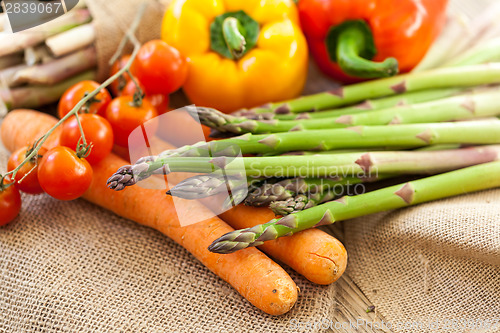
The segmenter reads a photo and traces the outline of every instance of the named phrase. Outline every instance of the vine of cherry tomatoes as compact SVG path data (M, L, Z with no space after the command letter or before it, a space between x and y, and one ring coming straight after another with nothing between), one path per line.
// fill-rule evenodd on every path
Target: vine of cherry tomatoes
M93 173L92 165L103 162L113 149L113 145L127 147L130 133L136 128L162 114L168 112L169 95L183 86L187 75L187 63L177 50L160 40L153 40L142 46L130 69L113 82L109 87L114 99L107 89L102 89L78 110L78 117L72 116L63 123L60 138L60 145L49 150L43 147L38 150L37 155L21 166L13 179L0 176L0 226L9 223L18 215L21 209L21 198L20 191L30 195L45 193L59 200L73 200L83 195L91 185ZM58 104L58 116L63 119L81 100L100 86L97 81L80 81L65 91ZM8 162L8 172L12 171L22 164L33 150L34 145L29 145L13 153ZM123 55L111 68L110 77L127 65L131 55ZM80 126L85 136L85 143L81 135ZM129 73L134 76L134 81Z

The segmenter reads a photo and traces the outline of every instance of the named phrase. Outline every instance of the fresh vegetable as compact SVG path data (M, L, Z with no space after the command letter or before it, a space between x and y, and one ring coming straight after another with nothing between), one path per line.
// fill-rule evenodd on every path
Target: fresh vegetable
M312 282L315 283L325 285L335 282L344 272L347 265L347 253L342 243L332 236L318 229L310 229L294 234L293 236L280 238L274 241L264 243L258 248L273 257L289 266ZM234 228L239 229L252 227L259 224L267 222L275 217L272 211L266 208L259 208L239 205L221 214L220 217Z
M285 235L289 235L315 226L331 224L335 222L349 219L387 210L396 209L453 196L493 188L500 186L500 162L496 161L446 173L377 190L356 196L348 196L278 219L274 219L267 223L248 229L238 230L227 234L213 242L208 249L215 253L230 253L251 246L261 246L265 241L274 240ZM240 241L236 238L242 234L246 236L244 241Z
M0 99L6 106L8 110L20 108L32 108L41 106L52 103L57 102L67 89L76 84L84 80L94 80L96 77L96 72L92 70L84 72L64 81L57 83L58 84L48 86L44 85L34 85L22 86L10 89L0 89Z
M315 129L344 128L351 126L400 124L419 123L440 122L481 118L500 115L499 89L493 90L475 94L468 94L407 106L398 106L390 108L343 115L330 118L292 120L254 120L243 117L237 117L225 114L214 109L206 108L195 108L189 109L202 124L221 132L229 132L238 134L245 133L272 133Z
M188 67L185 58L180 54L178 50L161 40L153 40L144 44L141 48L131 68L132 73L144 86L147 94L169 94L174 92L180 88L185 83L188 73Z
M227 0L208 3L204 0L187 1L175 0L170 3L164 18L162 28L162 39L180 51L189 60L189 71L184 90L193 104L214 107L224 112L234 111L239 108L256 106L267 102L292 98L300 94L306 79L308 54L306 42L298 24L297 10L292 0L265 1L250 3L246 0Z
M39 194L44 192L40 185L38 178L38 165L42 157L48 150L42 147L39 151L36 158L30 160L19 169L14 178L15 182L15 185L19 190L29 194ZM8 161L7 168L9 172L13 170L21 164L29 154L31 152L32 146L26 146L18 150L11 155Z
M373 175L372 177L363 179L359 177L316 178L301 178L301 177L286 179L276 182L266 182L260 186L251 191L245 200L246 205L258 207L267 206L276 201L284 201L295 198L298 194L321 194L333 190L337 190L347 185L354 185L366 182L378 180L382 178L387 178L380 175Z
M99 115L95 114L81 114L79 118L86 140L92 144L92 147L88 156L86 156L86 160L93 165L98 163L104 159L112 150L114 140L112 127L107 120ZM66 121L63 126L60 140L60 144L75 150L77 150L79 144L81 144L81 134L78 122L77 117L72 117Z
M89 187L92 181L93 171L89 163L84 159L78 156L76 152L66 147L59 146L51 149L45 154L40 163L38 169L38 178L41 186L44 191L51 196L59 200L73 200L82 196Z
M294 282L282 268L259 251L254 249L242 251L233 255L223 256L211 253L207 250L207 246L215 238L232 230L226 223L216 217L185 227L180 227L171 197L166 197L163 190L154 190L135 187L123 192L110 192L105 184L107 178L117 168L127 162L111 154L106 159L94 167L93 179L89 189L84 195L85 199L113 212L123 217L153 228L163 233L185 248L213 272L233 286L244 297L261 310L273 315L277 315L285 313L291 309L297 300L297 288ZM19 140L9 134L24 131L24 125L28 120L38 123L33 132L24 133L24 138L32 141L39 135L39 131L43 128L45 133L57 122L54 118L38 112L23 110L9 113L2 123L1 134L2 141L8 149L19 149ZM204 208L191 203L189 206L194 214L200 213L202 217ZM148 204L134 205L130 203L143 201L146 197Z
M391 126L361 126L345 129L321 130L311 130L307 132L307 140L304 140L303 132L295 132L279 133L268 135L253 135L248 133L239 137L209 142L202 142L162 153L157 156L150 156L146 157L132 166L123 166L117 175L140 175L136 180L149 176L157 170L167 171L164 165L168 164L172 171L185 168L195 172L211 172L216 164L208 163L209 159L200 156L210 156L207 151L216 152L224 152L226 156L236 156L239 152L243 154L270 153L276 154L281 152L307 150L326 150L353 148L408 147L420 147L439 144L500 144L500 122L478 121L474 122L440 123L436 124L418 124ZM263 177L261 169L254 168L259 165L266 167L257 157L257 164L252 166L251 170L246 170L248 176L250 171ZM287 166L282 159L294 156L277 156L274 165ZM194 161L184 157L200 157L201 163L189 164ZM299 156L297 163L307 164L307 160ZM250 158L245 158L247 165L254 161ZM121 185L113 183L113 187L122 188ZM283 166L279 171L283 177ZM273 168L267 168L265 172L270 172ZM131 181L127 186L134 185ZM223 156L218 162L223 162Z
M17 217L21 209L21 197L19 191L10 179L5 179L0 176L0 226L5 225L10 222Z
M413 92L428 89L470 87L488 84L500 83L500 63L490 63L492 64L475 65L460 67L433 69L425 72L405 74L394 77L360 83L342 87L329 91L301 97L293 100L268 104L253 111L258 113L267 112L272 112L283 114L303 112L330 109L362 102L368 99L401 94L407 92Z
M468 90L457 88L445 88L441 89L427 90L406 93L374 99L368 99L356 105L328 110L319 110L316 112L307 112L284 114L280 114L263 110L254 109L246 110L246 109L235 112L231 115L238 117L240 116L256 120L271 120L275 119L284 120L293 120L308 119L327 118L383 109L399 106L403 106L432 101L469 92Z
M149 94L144 97L155 107L158 114L159 115L163 114L169 111L169 94ZM123 96L134 96L138 91L135 81L130 80L122 91L120 95ZM145 89L141 83L137 82L140 86L144 93Z
M115 142L117 145L126 146L128 145L128 139L133 130L156 117L158 114L154 106L146 99L142 99L142 101L138 101L132 96L121 96L112 100L106 111L106 118L109 122L113 130ZM153 127L148 127L150 134L154 132ZM154 126L152 122L149 122L150 126Z
M276 242L268 242L260 249L271 256L286 264L299 273L314 283L323 284L330 284L336 281L343 273L346 267L347 259L347 255L344 247L338 240L323 231L317 230L307 230L292 237L280 239ZM267 222L274 217L273 213L269 210L239 205L221 214L220 217L234 228L244 228ZM164 141L154 137L149 140L151 146L157 150L166 149L173 149L173 147ZM169 184L180 183L190 175L180 173L176 173L169 176ZM252 216L251 220L247 216Z
M116 80L111 83L109 87L111 91L115 97L120 96L127 83L131 81L129 74L127 72L122 75ZM120 69L124 68L130 59L131 55L127 54L120 57L111 67L110 73L110 77L116 74Z
M73 109L82 98L99 87L100 84L94 81L86 80L88 81L81 81L70 88L64 93L59 102L58 107L58 114L60 118L62 118ZM102 89L97 95L86 103L84 105L79 112L84 113L90 113L97 114L104 116L108 105L111 101L111 97L109 93L106 89Z
M397 175L406 174L432 174L461 168L472 165L494 161L498 158L500 151L500 144L490 146L447 150L425 151L387 151L308 156L307 160L300 156L241 157L239 163L231 164L231 157L186 157L160 156L153 160L144 159L138 160L134 166L126 166L121 168L114 177L110 178L109 183L110 188L123 189L122 185L129 186L138 180L145 179L158 170L165 174L172 172L184 172L207 173L223 169L228 176L240 173L244 171L248 177L355 177L362 178L387 174ZM126 184L120 183L123 177L128 180Z
M434 40L439 34L445 22L447 0L424 0L420 1L408 0L353 0L349 1L331 0L300 0L298 4L301 24L308 41L312 53L321 70L336 79L346 82L356 81L360 78L376 78L394 75L399 71L407 72L417 65L424 56Z

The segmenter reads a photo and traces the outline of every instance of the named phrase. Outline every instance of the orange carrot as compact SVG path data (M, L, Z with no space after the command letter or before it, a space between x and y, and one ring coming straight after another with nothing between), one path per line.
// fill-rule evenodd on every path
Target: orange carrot
M297 288L294 282L282 268L257 249L250 248L227 255L214 254L207 250L208 245L214 240L233 229L220 219L215 217L184 227L180 226L171 198L165 195L163 190L146 189L136 186L120 192L111 191L106 186L106 179L127 162L112 154L94 167L94 179L84 198L119 215L160 231L185 248L213 272L233 286L238 292L254 305L265 312L274 315L280 315L290 310L297 300ZM12 151L34 140L55 124L56 119L34 111L21 110L12 112L4 119L0 132L4 145ZM190 209L194 217L203 213L206 208L188 200L185 209ZM23 138L19 140L15 134L22 134ZM27 129L28 122L32 125Z
M308 229L289 237L280 238L274 241L270 241L259 247L264 252L286 264L309 280L314 283L325 285L333 283L344 273L347 263L347 253L342 243L332 236L318 229ZM259 208L240 205L220 215L221 218L235 229L240 229L252 227L256 225L265 223L274 218L274 214L269 208ZM175 147L157 137L153 137L149 141L151 145L157 152L175 148ZM192 175L177 173L169 175L169 180L178 183L182 180ZM146 150L143 155L147 155ZM128 151L126 155L128 159Z
M279 238L275 240L266 242L258 248L289 266L312 282L325 285L335 282L344 273L347 263L347 253L342 243L332 236L321 230L317 229L308 229L288 237ZM270 209L264 207L260 208L240 205L220 215L220 217L235 229L249 228L259 224L265 223L276 217Z

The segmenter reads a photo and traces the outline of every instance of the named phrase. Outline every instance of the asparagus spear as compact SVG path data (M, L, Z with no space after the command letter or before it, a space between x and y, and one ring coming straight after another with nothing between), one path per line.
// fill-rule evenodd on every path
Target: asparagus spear
M46 46L46 45L42 44L40 45L26 48L24 52L24 62L29 66L33 66L37 64L44 63L46 63L52 60L53 60L53 58L50 53L50 52Z
M51 85L58 83L86 70L93 68L97 65L97 57L95 48L92 46L87 48L57 59L47 63L36 66L27 67L17 71L12 80L14 84L22 84L26 83L30 84Z
M199 119L202 124L222 132L230 132L238 134L245 133L272 133L316 129L341 128L363 125L380 125L410 123L440 122L456 120L462 120L487 117L500 115L500 102L498 89L475 94L468 94L417 104L370 111L354 114L322 119L278 120L253 120L242 117L236 117L208 108L194 108L190 111L195 119Z
M51 37L47 39L45 43L50 50L54 56L59 57L73 52L80 49L87 47L92 44L95 40L95 30L93 24L89 23L74 28Z
M275 183L272 182L268 182L256 188L250 192L245 201L246 206L247 205L258 207L269 206L272 202L279 201L284 201L292 198L299 194L319 194L337 189L344 186L354 184L358 184L365 181L373 181L379 178L377 177L368 178L348 177L339 177L331 179L325 178L308 178L296 177L298 178L285 179Z
M364 82L338 88L332 91L300 97L294 100L290 100L277 103L273 103L260 107L258 112L270 112L282 114L294 113L321 110L354 104L369 99L428 89L433 89L459 87L468 87L496 83L500 83L500 63L484 64L459 67L441 68L418 73L412 73L376 80Z
M249 180L245 177L232 175L227 177L223 177L220 175L215 176L213 175L196 175L182 181L167 192L167 194L185 199L190 199L192 200L205 198L226 192L230 189L232 190L244 187L246 189L254 180Z
M1 57L0 58L0 70L8 68L17 65L22 64L23 60L23 56L22 53L13 53L15 54L8 55Z
M436 151L373 152L365 153L353 153L310 156L307 160L300 156L244 157L239 159L237 163L227 163L226 157L208 158L204 157L188 158L182 157L164 158L160 157L131 166L121 167L108 181L108 186L113 189L120 190L127 186L132 185L138 180L147 178L159 170L163 173L182 172L208 173L223 169L229 175L246 173L247 177L330 177L354 177L363 178L381 174L413 174L436 173L455 169L496 160L500 151L500 146L486 146L454 150ZM126 178L125 182L122 178Z
M211 252L226 254L248 247L261 245L266 241L273 240L283 236L288 236L303 230L340 221L388 210L396 209L444 198L491 188L500 187L500 161L470 167L378 190L356 196L346 196L340 199L322 204L300 212L289 215L280 219L274 219L267 223L250 228L233 231L215 240L208 248Z
M17 108L34 108L57 101L64 92L66 90L73 85L84 80L95 80L97 74L93 71L88 71L75 76L69 79L52 86L30 86L11 89L3 89L0 85L0 102L3 102L9 110Z
M44 41L49 37L64 31L66 31L82 24L90 22L91 18L89 11L86 9L79 9L77 10L73 10L53 20L39 26L13 34L8 34L0 39L0 57L6 55L22 51L24 48L36 45Z
M282 201L275 201L270 203L269 208L277 215L287 215L311 208L323 203L330 201L336 198L335 193L330 191L326 191L322 193L307 194L309 195L299 194Z
M349 114L353 114L363 112L370 110L378 110L397 106L408 105L430 101L453 96L462 93L470 91L470 89L456 88L445 88L441 89L427 90L411 92L376 99L366 100L356 105L328 110L320 110L317 112L304 112L296 114L278 114L266 111L265 109L263 113L258 113L259 109L241 110L235 112L231 115L238 117L244 117L256 120L270 120L274 119L285 120L315 119L320 118L329 118Z

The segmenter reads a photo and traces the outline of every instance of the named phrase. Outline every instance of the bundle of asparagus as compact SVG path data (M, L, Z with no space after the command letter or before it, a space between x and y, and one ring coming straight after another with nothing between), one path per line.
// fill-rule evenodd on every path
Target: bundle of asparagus
M218 253L229 253L309 228L380 211L399 208L445 197L500 186L500 161L500 121L495 117L500 115L500 89L500 63L485 64L433 70L351 85L332 92L327 92L227 115L206 107L189 110L202 123L218 131L247 134L208 142L202 142L142 158L133 165L121 167L108 181L108 187L121 190L157 173L186 172L199 173L173 187L167 194L187 199L202 199L223 193L229 188L236 189L231 201L225 200L223 210L242 201L249 205L270 207L276 214L286 216L252 228L232 232L215 241L208 249ZM413 180L385 188L382 180L397 181L396 177L409 177ZM380 188L367 192L367 182Z
M4 31L0 32L0 114L14 108L34 108L57 101L67 88L79 81L96 79L95 70L97 63L96 51L94 46L95 34L91 21L91 16L83 1L80 1L78 5L66 14L44 24L15 34ZM0 14L0 21L6 21L6 14Z

